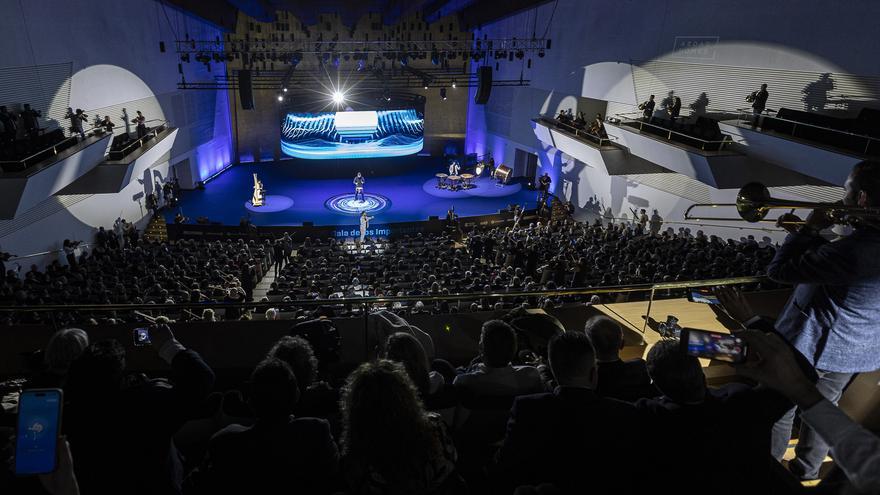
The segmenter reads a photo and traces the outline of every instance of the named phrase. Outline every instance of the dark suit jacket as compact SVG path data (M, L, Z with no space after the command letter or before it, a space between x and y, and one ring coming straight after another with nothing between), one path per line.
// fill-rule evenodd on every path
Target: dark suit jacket
M315 418L291 418L287 423L269 424L258 423L251 427L234 424L223 429L211 438L206 457L202 465L192 478L197 493L213 494L228 493L232 494L255 493L327 493L338 472L338 452L326 420Z
M631 462L638 462L640 425L635 407L625 402L600 397L594 391L583 388L558 387L554 392L518 397L512 408L505 439L497 458L496 475L498 483L513 487L518 485L552 482L567 492L585 493L588 486L595 493L607 493L607 487L613 487L615 494L635 493L634 477L625 475Z
M652 385L650 376L647 371L646 364L643 359L637 359L626 361L619 360L612 362L598 362L598 385L597 389L600 395L607 397L630 402L643 398L651 398L660 395L659 391Z
M64 427L70 442L76 474L82 493L99 494L117 494L123 492L133 494L179 493L183 476L181 463L171 437L193 414L196 407L204 401L214 381L214 374L198 354L190 349L178 353L173 359L170 381L158 380L143 381L111 395L87 396L69 393L70 403L65 410Z
M863 228L835 242L829 242L822 238L798 233L788 236L767 268L768 276L778 283L797 284L791 298L776 322L776 329L820 370L849 373L871 371L880 368L880 334L876 328L880 316L880 230Z
M699 404L686 405L678 404L665 397L638 400L635 405L649 431L642 443L646 448L642 455L651 458L653 483L660 492L671 491L677 493L705 493L708 488L714 493L765 493L764 489L769 485L773 460L770 455L771 426L793 405L786 399L772 390L735 383L708 391L705 401Z

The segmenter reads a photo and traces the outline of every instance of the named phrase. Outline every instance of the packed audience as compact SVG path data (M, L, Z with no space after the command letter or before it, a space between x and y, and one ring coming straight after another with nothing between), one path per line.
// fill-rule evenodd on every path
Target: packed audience
M276 276L265 298L272 303L296 300L325 300L335 316L356 315L359 308L349 308L338 299L359 296L434 296L454 294L476 294L473 300L425 304L420 301L378 307L404 314L510 309L525 304L546 308L573 302L583 302L585 297L490 297L486 294L569 288L595 287L761 275L776 249L749 237L736 241L685 229L648 229L647 223L589 224L569 220L473 230L460 242L448 234L416 234L397 239L369 239L363 246L330 238L296 241L286 234L276 239L211 241L184 239L171 243L145 242L133 225L120 219L112 229L99 228L90 250L66 240L64 260L53 262L41 271L35 265L26 270L8 269L0 287L0 302L19 305L66 304L157 304L253 301L253 287L272 269ZM248 313L224 308L207 313L197 307L176 315L175 319L237 319ZM57 315L62 321L83 322L130 318L123 314L73 312ZM40 322L40 312L22 313L6 317L5 324ZM303 310L287 307L273 313L269 319L308 316ZM604 302L644 296L622 294ZM656 293L659 298L677 293Z
M478 353L471 363L456 368L441 359L432 359L413 330L388 334L377 359L364 362L346 376L327 376L309 340L298 335L296 326L269 349L240 388L214 393L215 373L196 350L187 348L164 323L150 327L153 351L170 366L168 379L149 379L126 370L125 349L115 340L91 342L85 330L67 329L55 333L43 353L45 365L31 377L31 385L62 387L65 401L61 454L67 458L54 473L35 478L0 477L13 492L70 495L80 493L323 493L348 494L575 493L642 493L648 490L693 494L711 487L713 493L798 493L797 486L768 454L772 424L794 403L824 410L824 414L841 415L815 391L811 366L778 336L751 329L738 333L753 349L748 361L737 366L738 373L754 380L710 388L698 359L684 354L677 340L659 341L643 359L622 362L617 353L623 330L612 320L600 315L587 321L584 329L556 330L538 359L523 363L526 329L514 315L482 324ZM880 479L860 445L880 446L880 439L841 416L848 435L829 439L845 475L836 484L872 494Z

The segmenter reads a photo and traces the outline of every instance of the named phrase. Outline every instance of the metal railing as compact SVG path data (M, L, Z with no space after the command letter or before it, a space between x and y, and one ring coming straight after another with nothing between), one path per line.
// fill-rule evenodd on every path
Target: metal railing
M42 149L34 153L27 157L17 160L10 160L0 161L0 168L5 168L11 165L19 165L19 170L25 170L29 167L52 156L56 156L59 152L70 148L77 144L78 135L72 135L48 147ZM83 131L89 133L104 128L98 127L93 127Z
M612 141L610 138L604 138L585 129L582 129L577 127L546 116L540 116L537 120L547 125L562 129L579 137L584 138L600 146L610 145Z
M676 131L670 128L644 121L642 112L627 112L613 115L623 124L634 127L636 123L640 132L646 127L652 128L660 131L660 133L652 133L652 135L660 136L665 135L667 140L674 141L673 137L678 136L686 141L695 141L700 143L700 149L705 151L708 145L718 145L718 151L723 150L725 145L732 144L732 139L725 134L721 140L705 140L683 132ZM689 144L678 139L677 143Z
M662 225L679 225L699 227L711 227L740 230L751 230L765 232L787 232L781 228L755 227L745 226L739 226L735 224L712 224L701 222L667 221L668 220L662 220ZM600 214L597 214L605 221L613 220L623 224L638 224L638 218L618 217L605 217Z
M145 124L151 122L160 122L160 124L149 129L145 135L128 143L122 148L118 150L111 150L108 154L108 159L114 161L121 160L126 156L138 149L142 147L145 143L154 138L157 138L160 133L164 132L169 124L169 120L153 119L145 122Z
M774 132L791 135L793 137L797 137L798 126L815 129L859 140L866 140L862 153L867 155L870 147L872 143L876 142L880 143L880 138L875 137L832 128L815 124L806 123L801 121L778 117L778 110L775 115L761 114L760 118L765 120L770 119L785 122L792 125L790 133L777 129L770 129ZM750 109L742 108L736 111L738 125L744 122L751 126L757 116Z
M221 309L234 308L250 311L264 311L270 308L285 310L322 306L329 307L359 307L365 322L365 332L367 332L366 318L372 310L394 309L394 303L421 302L429 309L429 302L476 301L486 298L494 301L505 299L588 296L606 294L648 293L645 322L640 331L644 335L648 329L653 302L659 292L693 288L763 283L767 277L748 276L663 283L531 291L451 294L434 296L430 295L349 297L321 299L301 299L286 301L231 303L206 302L202 303L150 304L88 304L21 306L0 305L0 314L28 312L49 313L53 322L55 313L87 313L91 312L142 313L154 317L160 314L178 314L195 309Z

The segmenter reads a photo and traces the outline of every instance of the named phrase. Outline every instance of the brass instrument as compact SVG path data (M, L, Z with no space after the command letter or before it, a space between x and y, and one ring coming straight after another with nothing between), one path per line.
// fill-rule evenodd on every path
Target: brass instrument
M757 92L753 92L748 95L745 97L746 102L751 103L755 102L755 101L757 97Z
M684 216L685 220L710 221L736 221L740 219L725 217L714 217L694 216L690 213L694 208L703 207L735 207L741 219L752 223L761 222L769 222L776 223L776 220L764 220L772 209L807 209L824 211L835 224L848 224L864 222L873 224L875 219L880 219L880 207L864 207L839 203L809 202L779 199L771 197L768 188L762 184L754 182L742 187L737 194L736 203L699 203L692 205L685 211ZM800 222L785 222L789 224L804 224Z

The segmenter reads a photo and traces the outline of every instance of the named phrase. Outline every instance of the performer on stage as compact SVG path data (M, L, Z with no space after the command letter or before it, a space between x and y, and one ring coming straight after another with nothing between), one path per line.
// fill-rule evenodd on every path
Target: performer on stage
M546 203L549 196L549 191L552 180L549 176L548 173L544 173L539 179L539 189L540 193L539 198L539 203Z
M449 175L451 175L458 176L460 171L460 166L458 161L454 160L450 163L449 168Z
M265 190L262 182L258 178L256 173L253 174L254 179L253 194L251 202L252 206L256 207L263 206L265 201Z
M364 245L363 244L365 240L366 232L369 226L369 221L375 217L368 217L366 211L362 211L360 218L360 245Z
M357 200L359 195L362 201L365 201L364 191L364 187L365 179L359 171L353 181L355 188L355 200Z

